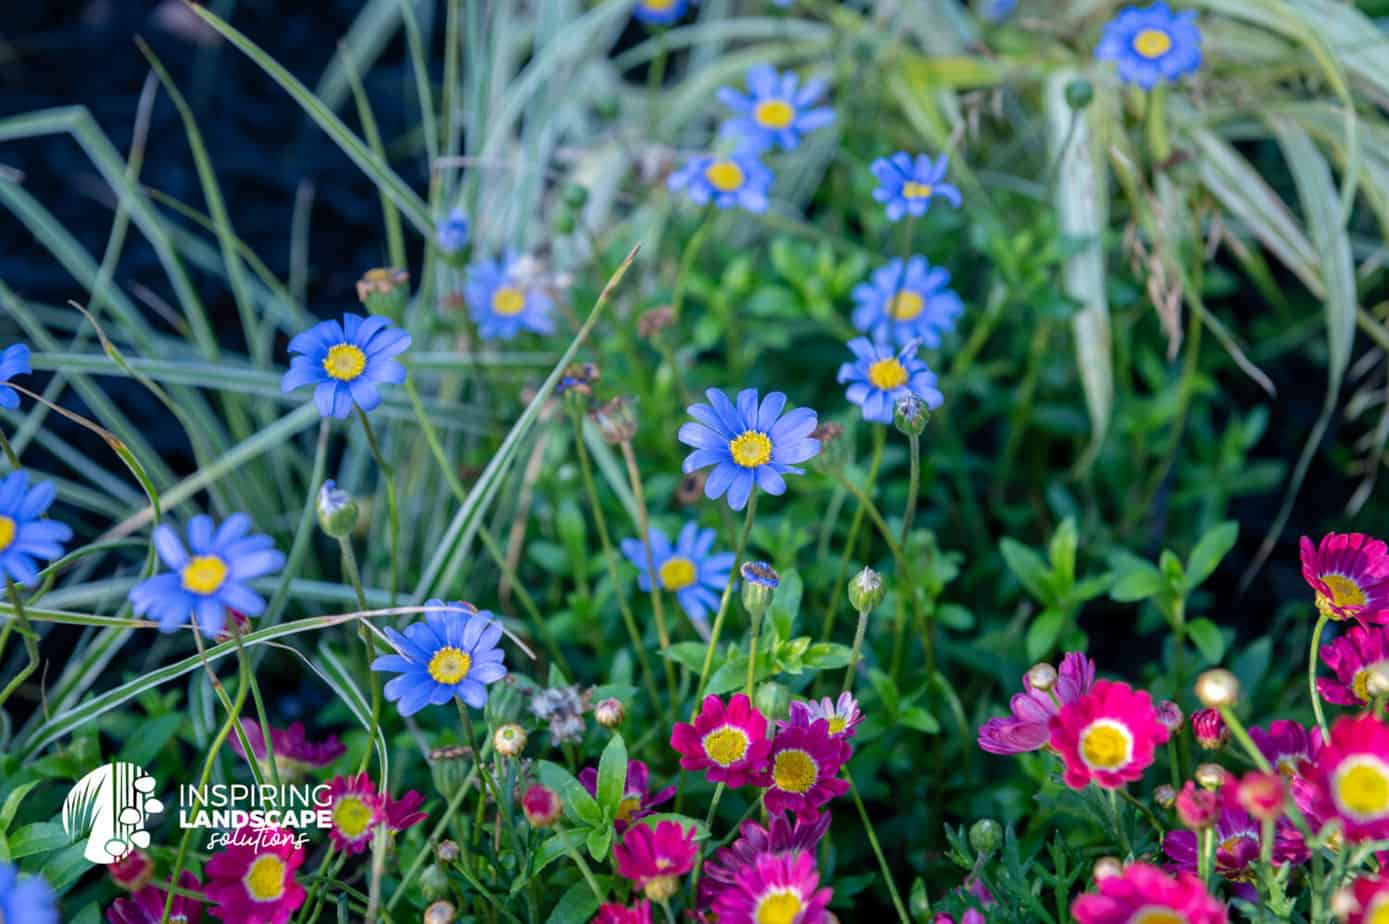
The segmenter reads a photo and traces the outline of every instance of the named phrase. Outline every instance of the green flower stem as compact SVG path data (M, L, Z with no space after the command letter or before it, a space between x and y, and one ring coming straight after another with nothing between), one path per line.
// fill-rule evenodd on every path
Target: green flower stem
M1154 829L1160 840L1165 830L1164 827L1151 810L1129 792L1126 788L1117 790L1121 798L1135 807L1144 817Z
M596 880L590 867L576 848L569 846L564 849L566 853L579 869L585 881L600 904L606 901L606 896ZM556 836L562 835L563 831L556 829Z
M0 430L0 448L9 464L13 469L18 470L21 466L17 455L4 433Z
M1105 790L1107 804L1111 817L1117 839L1126 859L1135 856L1132 844L1124 827L1118 801L1118 795L1114 789Z
M308 897L296 918L298 922L311 922L315 920L321 903L321 890L327 877L328 867L336 854L336 847L330 842L315 874L311 877L314 881Z
M868 516L891 551L895 560L900 564L903 560L902 550L883 517L881 513L862 487L855 484L842 472L834 473L835 479L850 492L866 511ZM906 575L901 575L904 580Z
M822 628L821 639L827 642L831 640L838 608L843 594L841 590L847 578L847 571L866 512L865 507L861 501L855 509L837 571L830 602L827 608L824 624ZM865 483L865 495L872 497L881 463L886 440L886 427L874 426L873 449L867 477Z
M732 595L732 590L738 576L753 522L759 492L754 488L747 504L744 524L735 547L734 560L728 582L721 596L720 603L711 631L697 687L691 721L698 712L708 680L714 656Z
M237 645L238 659L244 663L245 671L251 682L251 693L262 733L263 743L266 753L265 760L270 769L271 779L276 787L280 787L282 783L274 751L268 715L256 677L254 665L249 662L250 655L243 645L239 631L233 626L232 634ZM254 762L254 753L247 749L248 761Z
M1308 665L1308 685L1315 718L1325 741L1329 736L1328 726L1324 715L1320 697L1317 689L1316 680L1318 656L1321 637L1329 618L1325 613L1319 612L1318 619L1313 630L1310 647Z
M3 654L3 646L12 628L17 625L27 656L27 662L0 692L0 705L4 704L15 691L38 669L39 657L37 638L27 618L17 587L11 578L6 576L6 587L13 609L14 619L6 622L4 630L0 632L0 654Z
M464 782L451 797L442 816L436 824L424 848L418 853L386 904L386 911L393 909L405 895L427 860L434 856L434 848L447 832L453 816L457 813L470 787Z
M1147 93L1147 122L1146 126L1150 151L1155 164L1165 163L1171 156L1171 147L1165 113L1166 105L1167 88L1165 83L1160 82Z
M908 497L904 511L901 536L899 543L904 549L906 548L918 501L920 477L920 437L916 434L908 434L910 468Z
M705 825L705 831L712 832L712 825L722 796L726 787L724 782L718 782L706 814ZM701 874L703 857L702 849L696 855L689 882L689 891L691 906L695 902L697 895L697 885Z
M386 462L366 413L359 406L353 406L360 421L372 455L385 482L388 517L390 553L390 602L393 607L396 603L399 581L399 523L397 503L392 469Z
M372 705L371 720L367 742L357 772L364 773L370 762L372 751L371 742L375 740L380 720L382 691L379 676L369 668L376 655L374 636L363 623L359 623L358 632L366 651L368 683L371 689ZM348 538L339 538L343 569L356 595L360 609L367 610L368 606L355 552Z
M855 675L859 663L869 617L871 610L866 609L859 611L857 625L849 662L846 671L842 692L849 692L852 688Z
M649 577L650 593L661 652L671 701L675 701L677 697L675 666L669 655L670 638L664 615L661 588L650 539L649 513L645 500L641 476L630 440L624 440L619 443L625 463L637 510L639 528Z
M850 792L881 870L882 877L888 889L901 924L911 924L911 920L894 881L874 827L849 770L846 765L843 770L844 779L850 783ZM930 915L929 899L926 903L925 914Z
M1213 884L1213 864L1215 849L1215 835L1214 828L1208 826L1200 832L1200 849L1198 855L1198 875L1209 891Z
M1271 766L1262 752L1253 742L1242 723L1235 714L1233 708L1227 705L1218 707L1220 715L1235 737L1243 747L1249 757L1261 771L1267 773L1272 772Z
M483 782L497 804L500 812L501 802L501 795L500 790L490 770L487 766L481 755L482 748L477 746L474 728L470 713L467 705L462 699L454 697L459 712L467 745L474 751L476 767ZM480 796L480 801L485 802L485 793Z
M233 713L233 705L224 687L206 656L206 650L201 632L195 620L190 625L197 652L197 656L209 679L210 686L228 714ZM239 721L232 730L241 743L247 758L247 765L257 785L265 784L264 774L260 765L254 758L254 754L249 738ZM242 664L242 677L246 676L250 669L249 664Z
M751 626L748 659L748 668L745 692L750 701L754 698L757 666L757 651L761 624L765 615L765 610L749 614Z
M1177 735L1169 735L1167 743L1171 784L1174 790L1181 790L1182 777L1176 740Z
M712 224L711 220L716 207L711 203L704 207L698 225L687 242L682 253L672 296L671 307L675 325L679 323L682 306L690 272L703 246Z

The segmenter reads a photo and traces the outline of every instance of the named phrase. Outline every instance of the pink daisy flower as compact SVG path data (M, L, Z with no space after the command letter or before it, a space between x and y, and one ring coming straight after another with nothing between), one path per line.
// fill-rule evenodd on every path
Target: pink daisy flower
M640 900L631 908L613 903L608 903L600 906L596 915L592 920L590 924L652 924L653 920L650 903L644 900Z
M698 884L698 904L701 909L712 909L719 893L735 884L738 873L764 855L784 856L800 852L812 855L829 827L832 816L828 812L820 814L818 819L808 822L797 817L778 814L771 816L769 829L750 819L743 821L739 828L740 837L731 844L717 851L706 865Z
M635 888L642 889L648 898L657 901L668 900L678 888L678 879L692 869L698 850L695 841L695 826L686 828L673 821L662 821L654 827L640 824L630 827L619 844L612 849L617 873L632 882Z
M1314 758L1319 743L1297 722L1290 720L1274 720L1266 731L1258 727L1249 728L1249 736L1272 767L1286 778L1300 776L1302 764Z
M733 886L724 890L718 897L715 908L719 924L824 924L828 920L827 907L833 893L827 888L819 888L819 876L813 856L805 851L786 855L763 855L739 872Z
M336 848L349 855L360 853L369 845L375 826L385 819L381 795L376 790L366 772L353 776L337 776L330 783L328 809L332 817L331 839Z
M960 919L960 924L988 924L983 913L976 909L967 909L963 913ZM935 915L931 924L955 924L954 920L949 914L941 912Z
M1315 761L1306 765L1312 812L1323 819L1340 818L1343 836L1352 842L1389 837L1389 728L1375 716L1365 715L1357 717L1342 716L1332 726L1329 739L1321 748ZM1300 795L1295 787L1294 796Z
M1058 672L1056 684L1050 692L1034 690L1026 673L1022 680L1024 692L1013 695L1010 704L1012 715L1007 718L993 718L979 729L978 744L985 751L996 754L1016 754L1040 749L1050 741L1049 719L1063 707L1089 692L1095 680L1095 663L1081 653L1072 652L1065 655Z
M106 910L107 924L158 924L162 921L166 898L166 892L154 886L146 886L135 892L131 897L118 899ZM172 904L169 920L170 924L199 924L201 913L201 904L193 898L177 895ZM201 891L202 885L191 872L184 871L179 878L179 886L190 891Z
M154 872L154 864L148 854L138 848L134 848L118 861L107 865L108 874L115 885L122 889L133 893L142 890L152 879Z
M1308 537L1302 537L1300 545L1303 577L1316 593L1315 602L1318 610L1329 618L1340 620L1355 618L1364 622L1379 623L1389 622L1389 550L1383 542L1361 533L1343 534L1331 533L1324 536L1315 548Z
M788 720L778 720L778 727L783 730L793 726L808 726L818 719L825 719L828 723L831 736L849 738L853 737L855 727L862 721L863 715L854 696L848 692L843 692L835 701L825 697L818 701L811 700L806 702L797 701L790 703Z
M405 830L427 819L429 814L417 810L426 799L419 791L409 790L401 798L396 799L386 795L383 802L384 817L388 830L394 833Z
M722 782L733 788L759 783L764 773L771 743L767 736L768 722L744 694L735 694L726 708L717 696L707 696L693 723L677 723L673 729L670 744L681 756L680 765L687 770L706 770L708 780L715 783Z
M1221 814L1215 828L1216 846L1216 859L1215 870L1218 875L1234 883L1246 884L1254 881L1255 873L1252 864L1259 858L1261 842L1261 824L1240 808L1227 808ZM1162 849L1173 862L1173 870L1195 874L1198 868L1199 842L1197 832L1182 830L1169 832L1163 837ZM1282 839L1275 839L1274 862L1280 865L1294 860L1284 848L1288 845Z
M296 881L295 872L304 862L305 850L295 846L293 833L275 827L255 828L243 827L233 834L230 845L210 858L204 869L206 880L204 889L212 915L229 924L284 924L305 900L305 891Z
M1377 924L1389 920L1389 878L1381 877L1359 877L1351 884L1351 892L1355 899L1356 909L1347 916L1344 924Z
M772 742L768 786L763 801L769 814L788 810L808 821L813 821L818 817L820 807L848 791L849 783L837 777L853 751L846 738L832 736L827 720L819 719L809 726L793 726L780 733Z
M1368 626L1354 625L1343 635L1320 649L1321 661L1336 674L1336 679L1321 677L1317 678L1317 689L1322 698L1338 705L1361 706L1371 701L1366 689L1369 669L1378 664L1389 664L1389 628L1382 626Z
M1104 879L1097 884L1098 891L1081 895L1072 903L1071 912L1078 924L1228 924L1227 908L1210 895L1197 877L1188 873L1179 873L1175 878L1152 864L1136 862L1125 868L1122 874Z
M624 832L631 823L651 813L654 808L672 798L677 790L673 785L653 793L649 792L649 772L645 762L632 760L628 764L622 799L619 803L614 828L619 833ZM587 767L580 772L578 779L591 795L597 795L597 768Z
M283 779L301 779L309 770L325 768L347 751L335 734L320 742L311 741L307 738L304 725L297 722L284 729L270 727L270 739L276 765ZM242 718L241 725L251 746L254 759L265 767L267 754L262 727L258 721ZM238 735L231 735L228 743L233 752L245 759L246 753Z
M1145 769L1152 764L1156 747L1167 741L1171 731L1159 721L1150 696L1146 691L1136 691L1123 682L1100 680L1095 683L1089 693L1065 706L1049 720L1051 743L1065 761L1064 782L1079 790L1092 781L1104 788L1114 789L1141 778Z

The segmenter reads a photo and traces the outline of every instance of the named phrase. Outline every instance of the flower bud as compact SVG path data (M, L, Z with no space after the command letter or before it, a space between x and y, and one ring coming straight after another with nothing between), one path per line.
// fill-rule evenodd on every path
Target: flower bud
M1199 831L1213 826L1219 818L1221 809L1220 801L1215 792L1205 789L1198 789L1192 781L1187 781L1176 798L1175 804L1178 817L1182 824L1189 829Z
M580 184L576 183L569 183L565 187L562 193L563 200L565 204L572 208L577 209L584 207L588 201L589 193L587 188Z
M1216 709L1206 708L1195 712L1191 718L1192 729L1196 740L1200 747L1207 750L1218 750L1228 743L1230 732L1222 716Z
M549 828L559 821L562 813L562 805L558 795L552 790L540 784L534 784L527 788L522 797L522 810L529 824L536 828Z
M1201 674L1197 680L1195 690L1197 697L1205 707L1218 708L1233 706L1238 699L1239 693L1239 683L1234 674L1224 669L1212 669Z
M446 898L450 893L450 886L448 872L443 866L436 864L429 864L422 873L419 880L422 893L427 900L434 900Z
M461 853L459 845L455 841L446 839L439 842L435 849L435 854L438 861L443 864L449 864L457 860Z
M612 446L628 442L633 438L637 427L637 421L632 402L626 398L617 396L604 403L590 412L590 417L598 428L603 439Z
M848 587L848 595L852 607L859 613L869 613L881 603L885 594L885 585L881 575L872 569L865 567L850 580Z
M789 708L791 700L791 692L785 685L774 681L769 681L758 684L753 696L755 708L770 720L778 720L786 718L789 714Z
M741 599L744 607L754 618L762 615L770 605L776 588L779 584L779 574L766 562L748 561L741 565L740 572L743 582L741 590Z
M1056 685L1058 678L1057 670L1051 664L1044 662L1039 662L1029 669L1026 675L1027 686L1032 690L1043 692L1050 692Z
M374 268L366 272L357 283L357 292L359 300L370 312L381 314L397 320L402 314L408 299L409 274L405 271L392 268Z
M434 902L426 908L422 918L422 924L453 924L456 920L456 907L447 900L440 900Z
M561 235L566 235L572 233L575 229L577 222L573 211L567 208L564 208L556 212L553 223L553 227L556 232Z
M1092 870L1092 877L1096 883L1119 876L1123 875L1123 866L1117 858L1110 856L1102 856L1095 861Z
M1365 691L1372 699L1389 695L1389 664L1378 660L1365 668Z
M977 821L970 827L968 834L970 844L977 853L988 854L998 850L1003 840L1003 831L998 822L992 819L985 818Z
M831 472L841 470L849 460L851 448L849 441L843 439L845 429L842 424L829 421L819 423L809 436L820 444L820 452L808 463L817 469Z
M431 751L428 756L431 773L437 790L447 799L451 799L465 783L468 776L470 759L472 752L470 748L461 745L438 748Z
M599 702L594 709L594 716L600 726L612 730L619 728L625 720L625 709L622 702L615 698L608 698Z
M1211 791L1219 790L1224 783L1227 776L1225 769L1218 764L1210 763L1204 763L1197 766L1194 775L1195 782L1204 788Z
M679 880L672 876L657 876L648 880L644 888L644 894L649 900L659 903L664 903L676 894L679 888Z
M1177 731L1182 725L1184 718L1181 708L1174 702L1170 700L1163 700L1158 703L1156 708L1158 720L1163 725L1171 732Z
M663 305L648 310L639 316L637 320L637 330L640 337L647 340L651 340L655 338L663 331L670 327L676 322L676 318L673 306Z
M439 220L436 226L435 243L450 263L454 263L468 243L470 232L470 225L466 214L460 209L454 207L446 217Z
M1165 809L1171 809L1175 803L1177 796L1177 791L1170 785L1165 784L1157 786L1153 793L1153 801L1159 806Z
M138 849L132 849L124 858L107 865L108 874L115 885L122 889L133 893L142 889L153 879L154 865L148 854Z
M334 480L330 479L323 482L317 497L317 512L320 525L323 531L333 538L344 539L351 535L358 521L359 509L355 500L346 492L338 488Z
M1088 81L1083 79L1074 79L1066 85L1064 92L1067 104L1072 110L1079 111L1086 109L1092 102L1094 95L1093 85Z
M930 417L930 409L922 399L915 394L910 393L897 400L895 405L893 419L895 427L903 434L909 436L919 436L924 430Z
M1279 773L1266 773L1255 770L1246 773L1234 783L1234 792L1237 803L1254 818L1261 821L1273 821L1282 816L1286 797L1285 782Z
M527 732L519 725L511 723L498 727L494 733L492 744L497 753L506 758L516 757L524 751L528 739Z

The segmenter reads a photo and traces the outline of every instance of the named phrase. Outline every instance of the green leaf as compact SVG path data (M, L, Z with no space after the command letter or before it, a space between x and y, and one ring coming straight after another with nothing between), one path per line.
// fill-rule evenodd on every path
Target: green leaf
M11 860L16 860L28 856L47 852L69 846L73 841L61 825L51 822L35 822L19 829L7 838Z
M1054 596L1049 587L1049 572L1043 559L1037 552L1006 536L1000 542L1000 550L1009 568L1022 584L1029 594L1040 602L1049 605L1054 602Z
M934 734L940 731L939 723L931 714L921 707L917 706L911 706L901 712L898 716L898 720L909 727L926 734Z
M1066 622L1065 614L1056 609L1047 609L1038 615L1029 627L1025 638L1025 648L1029 659L1034 661L1042 658L1052 650Z
M567 890L546 920L548 924L586 924L598 910L599 900L586 882L580 881Z
M599 763L597 785L597 802L605 817L615 817L624 793L628 769L628 753L622 734L614 734L604 749Z
M585 843L588 833L587 829L564 829L555 832L541 843L535 852L531 876L518 877L512 888L513 894L525 886L531 878L537 875L549 864L573 851L577 851Z
M806 650L802 660L802 665L808 670L828 670L846 667L850 660L853 651L849 646L838 643L817 642L810 645Z
M1239 529L1238 522L1227 521L1219 524L1207 531L1194 548L1188 560L1186 568L1186 587L1188 591L1198 586L1209 577L1237 540Z
M606 859L613 838L614 828L606 825L602 827L590 829L586 842L587 849L592 858L596 861L602 862Z
M1136 559L1137 564L1125 564L1126 570L1122 571L1109 589L1110 598L1119 602L1134 602L1149 598L1166 588L1167 582L1161 572L1150 563Z
M1186 627L1187 635L1206 660L1211 663L1219 663L1224 655L1226 647L1225 639L1218 626L1208 619L1201 618L1190 621Z
M666 652L667 657L697 674L701 671L706 650L705 642L680 642L671 645Z
M1068 516L1059 525L1050 542L1048 551L1051 564L1051 570L1061 588L1068 588L1074 582L1076 557L1078 538L1075 520Z
M0 808L0 832L7 832L15 817L21 803L27 794L40 784L43 780L32 780L15 787L6 797Z
M578 780L563 768L549 761L541 761L538 766L538 773L541 783L559 794L566 815L573 822L592 828L599 828L604 826L603 814L598 804Z

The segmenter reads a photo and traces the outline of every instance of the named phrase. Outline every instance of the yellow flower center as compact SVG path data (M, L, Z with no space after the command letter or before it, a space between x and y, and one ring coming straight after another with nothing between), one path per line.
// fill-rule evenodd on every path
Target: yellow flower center
M745 178L743 170L735 163L725 160L715 162L705 169L705 177L713 187L722 192L730 192L738 189L743 185Z
M523 292L514 287L507 286L497 289L492 298L492 308L495 314L506 316L514 316L523 310L525 303L525 296Z
M228 573L228 567L220 557L215 555L194 556L181 570L181 581L184 589L193 593L206 596L214 593L223 585Z
M780 891L767 894L757 904L755 914L755 924L795 924L804 907L799 895L790 891Z
M1087 726L1080 736L1080 757L1091 769L1115 770L1124 766L1131 760L1133 742L1132 735L1126 727L1113 719L1099 719Z
M1359 754L1346 759L1333 774L1333 789L1335 800L1342 811L1357 821L1375 820L1389 813L1389 765L1369 754Z
M758 104L754 111L754 117L758 124L764 127L776 129L781 129L790 125L795 118L795 111L791 105L781 100L767 100Z
M674 556L659 566L658 573L662 587L668 590L675 591L685 588L695 583L697 573L694 563L688 558L681 556Z
M748 430L729 442L729 449L734 462L742 467L751 469L768 463L771 457L772 447L770 439L764 433Z
M929 198L933 193L933 186L930 184L925 184L913 181L909 181L903 184L901 192L904 198L911 199L922 199Z
M1298 764L1297 758L1291 756L1279 757L1276 763L1276 770L1284 777L1290 779L1298 775L1297 763Z
M1338 574L1325 574L1320 576L1322 581L1332 590L1331 602L1338 607L1359 606L1365 604L1366 596L1358 585L1349 577Z
M1368 681L1372 668L1389 662L1379 661L1367 665L1356 672L1353 677L1351 687L1354 694L1363 702L1369 702L1372 698L1367 690Z
M643 0L642 7L650 11L663 12L670 9L674 4L676 0Z
M332 816L334 825L339 832L351 840L355 840L363 835L372 821L374 813L363 800L355 796L343 796L334 807Z
M895 358L887 358L876 361L870 365L867 374L869 381L875 388L885 391L890 391L903 386L908 380L908 374L902 363Z
M1389 924L1389 897L1382 895L1373 900L1364 919L1365 924Z
M1155 59L1167 53L1172 47L1172 39L1166 31L1154 28L1148 28L1140 31L1133 40L1133 48L1141 56L1148 59Z
M648 880L644 888L644 893L649 900L663 903L669 900L678 890L679 883L677 877L669 876L657 876ZM657 866L661 865L663 861L657 860ZM668 866L669 860L663 862Z
M708 734L702 742L707 757L721 767L728 767L740 760L746 755L750 745L749 737L742 729L731 726L723 726Z
M641 801L638 797L632 796L627 796L620 801L616 811L616 819L625 822L629 821L634 813L638 811L641 807Z
M331 347L322 362L323 368L329 377L339 381L349 382L361 375L366 365L366 356L360 348L351 344L341 343Z
M833 735L838 735L843 733L847 727L847 719L837 715L829 718L828 723L829 732Z
M0 515L0 551L2 551L10 546L14 540L17 532L17 526L14 520L7 516Z
M286 869L284 862L275 854L263 854L253 861L243 879L244 886L252 900L259 902L270 902L278 900L283 894Z
M925 301L919 293L907 290L902 290L892 297L888 307L888 313L895 321L909 321L914 319L921 313L925 306Z
M773 765L773 779L777 787L787 792L802 793L809 791L815 784L818 778L818 768L812 757L804 751L797 749L788 749L776 754Z
M1125 924L1189 924L1188 918L1182 913L1171 908L1156 906L1145 906L1136 911Z
M471 658L469 654L451 646L447 646L439 649L432 657L427 667L430 677L439 683L447 685L456 684L466 677L471 665Z

